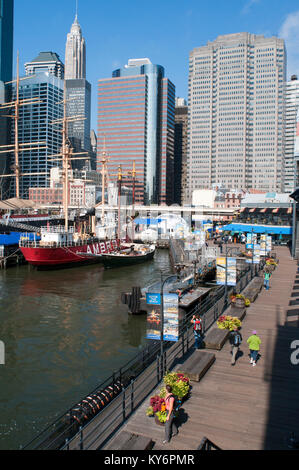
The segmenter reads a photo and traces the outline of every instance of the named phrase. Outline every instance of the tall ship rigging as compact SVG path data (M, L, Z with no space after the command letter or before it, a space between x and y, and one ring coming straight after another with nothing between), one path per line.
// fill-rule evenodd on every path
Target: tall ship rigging
M62 146L61 153L50 157L54 160L62 160L63 190L63 208L65 224L64 227L52 227L41 231L41 240L33 242L22 238L19 246L27 262L39 268L56 268L70 266L75 266L101 262L101 256L89 256L112 252L120 248L120 242L119 238L115 233L115 227L109 226L105 223L104 208L105 181L107 180L107 155L105 149L102 154L102 216L100 225L96 225L95 216L92 216L92 227L90 233L85 231L84 227L69 226L69 182L70 178L69 173L71 167L70 162L76 159L87 159L87 156L80 156L74 152L67 135L67 126L69 122L74 122L75 120L84 119L84 116L66 116L66 88L64 85L64 96L63 103L64 109L63 118L54 122L55 125L62 124ZM82 151L79 155L83 155Z

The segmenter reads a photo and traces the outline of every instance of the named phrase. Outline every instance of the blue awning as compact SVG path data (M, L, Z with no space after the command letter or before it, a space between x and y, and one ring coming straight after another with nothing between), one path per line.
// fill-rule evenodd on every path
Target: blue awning
M134 221L135 224L146 225L156 225L160 223L162 219L158 219L144 218L136 218Z
M292 227L290 226L285 226L265 225L243 224L236 224L232 223L222 227L223 232L224 231L247 232L259 233L285 235L291 235L292 233Z

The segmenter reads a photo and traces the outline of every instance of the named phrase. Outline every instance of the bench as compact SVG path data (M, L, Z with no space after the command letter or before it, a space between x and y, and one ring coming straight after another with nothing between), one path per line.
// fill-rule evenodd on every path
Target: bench
M224 329L224 330L217 328L219 327L214 327L209 331L205 337L204 341L205 349L210 349L221 350L229 335L229 330ZM236 309L239 310L243 310L241 309Z
M193 353L191 357L190 357L182 364L176 366L174 370L178 373L181 373L188 377L192 381L200 382L199 381L205 374L214 362L216 358L215 359L215 354L199 350Z
M231 305L230 310L227 314L231 316L236 317L241 320L243 320L246 315L246 307L239 308Z
M106 449L109 450L134 450L132 451L139 450L151 450L153 446L153 442L152 439L125 431L122 431L116 435L109 444Z
M263 286L263 278L257 276L252 280L244 290L243 292L244 296L250 300L250 302L254 302L255 301Z

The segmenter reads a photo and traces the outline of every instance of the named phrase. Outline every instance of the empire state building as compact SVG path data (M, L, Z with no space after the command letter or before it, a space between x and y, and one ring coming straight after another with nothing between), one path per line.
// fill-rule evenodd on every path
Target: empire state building
M81 116L85 118L72 120L68 124L68 135L75 153L83 151L91 153L90 131L91 115L91 85L86 79L86 47L84 38L82 36L81 28L78 22L77 13L70 32L67 36L65 56L65 82L67 102L67 116ZM73 168L81 169L87 165L87 161L80 160L71 162ZM95 162L96 156L90 154L90 165L91 169L95 169Z
M86 51L85 40L82 36L82 32L76 14L75 20L71 28L70 34L68 32L67 38L65 54L65 79L86 79Z

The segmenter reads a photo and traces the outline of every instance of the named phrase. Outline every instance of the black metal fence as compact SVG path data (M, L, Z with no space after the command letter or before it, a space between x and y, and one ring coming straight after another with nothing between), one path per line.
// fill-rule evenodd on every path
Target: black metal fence
M151 392L155 389L162 380L164 372L171 369L177 361L183 358L193 345L193 333L190 320L193 314L200 313L203 321L203 329L204 333L210 328L229 305L229 294L232 289L238 292L242 291L263 265L244 265L238 275L236 287L227 290L227 296L225 296L225 286L217 287L209 297L188 313L181 326L179 342L165 342L163 357L160 357L160 341L152 341L136 356L109 377L87 396L73 406L62 416L26 445L24 449L41 449L45 450L54 449L68 450L83 449L97 449L102 447L105 443L128 418Z

